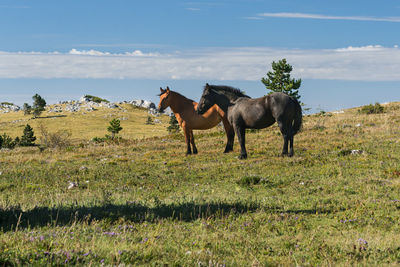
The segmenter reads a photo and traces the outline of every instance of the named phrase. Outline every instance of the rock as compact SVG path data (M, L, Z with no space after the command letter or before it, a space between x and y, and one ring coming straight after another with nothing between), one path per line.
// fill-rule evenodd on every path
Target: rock
M363 154L363 151L361 150L351 150L351 154L354 155L358 155Z
M69 190L74 188L77 187L78 187L78 183L74 182L69 182L68 188Z
M19 111L22 109L18 106L10 103L0 103L0 111L4 113L15 112Z
M145 100L133 100L129 102L131 104L137 107L139 107L149 109L156 109L156 105L153 102Z
M88 169L88 167L84 166L82 166L78 169L81 171L87 171Z

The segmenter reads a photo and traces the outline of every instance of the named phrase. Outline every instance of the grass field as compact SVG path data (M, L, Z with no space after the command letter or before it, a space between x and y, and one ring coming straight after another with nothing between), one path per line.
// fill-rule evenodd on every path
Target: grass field
M146 125L145 123L149 114L145 109L135 107L129 104L123 104L114 109L106 108L98 108L98 110L90 112L84 110L77 112L72 112L50 113L46 111L41 114L38 119L32 119L32 115L28 115L24 116L23 111L0 114L0 133L6 133L12 137L21 136L24 128L26 124L30 124L33 129L38 129L38 125L43 125L51 132L60 131L69 133L72 140L76 142L88 141L94 137L102 137L106 134L108 134L107 129L111 120L115 118L120 119L123 129L120 134L121 137L127 139L140 139L168 134L164 123L168 123L169 119L165 116L155 118L150 115L153 119L158 119L162 123L156 123L153 125ZM66 105L57 105L61 107ZM41 135L38 131L38 137Z
M400 102L385 106L385 114L359 115L356 109L347 110L342 114L318 114L304 117L303 129L295 138L295 156L291 158L279 158L283 140L276 126L247 134L248 160L238 160L239 147L236 140L233 153L223 154L226 140L225 134L218 129L195 133L199 155L187 156L182 134L167 135L165 131L166 123L155 126L144 126L146 115L138 122L131 117L121 125L125 128L120 135L128 140L119 144L97 144L86 141L94 136L103 136L109 118L86 123L91 127L84 135L76 135L70 125L75 122L72 116L42 120L50 130L50 123L58 121L55 130L65 126L77 140L76 145L61 149L18 148L0 152L0 265L79 265L122 264L162 266L254 266L297 265L301 266L330 265L400 265ZM14 119L12 114L0 115L1 130ZM77 182L78 186L68 190L69 182ZM134 130L152 133L148 135L135 134ZM7 128L10 135L17 130Z

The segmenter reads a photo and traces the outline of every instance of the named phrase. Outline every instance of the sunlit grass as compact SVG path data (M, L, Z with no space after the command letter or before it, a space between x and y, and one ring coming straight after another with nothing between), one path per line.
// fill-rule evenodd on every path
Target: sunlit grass
M223 154L226 137L220 129L194 132L199 154L186 157L183 134L169 135L164 133L166 122L160 126L158 137L141 138L134 134L122 135L128 141L118 144L96 144L85 142L94 136L103 136L105 132L76 136L77 144L65 149L46 149L41 152L36 148L18 148L0 153L0 264L8 265L115 264L197 266L342 265L397 265L400 261L400 242L397 236L400 230L400 104L385 105L386 114L361 115L356 109L347 110L342 114L323 114L304 117L303 129L295 138L295 157L283 158L279 156L283 141L276 126L245 134L249 159L242 161L238 160L239 147L236 140L233 153ZM137 125L144 124L148 116L145 112ZM68 190L69 182L77 182L79 186ZM1 123L8 117L1 114ZM100 128L104 130L109 117ZM62 117L59 122L70 118ZM352 154L353 149L361 152ZM58 130L58 124L51 129Z

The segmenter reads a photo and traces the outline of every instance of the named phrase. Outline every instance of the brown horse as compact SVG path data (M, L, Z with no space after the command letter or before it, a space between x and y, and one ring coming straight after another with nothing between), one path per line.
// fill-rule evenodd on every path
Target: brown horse
M213 128L222 120L227 137L227 142L224 154L233 150L234 135L234 131L227 118L226 113L216 105L215 105L201 115L197 114L196 110L198 103L185 97L178 93L171 90L167 86L166 90L160 89L161 93L159 94L160 100L158 107L159 111L161 112L168 107L170 107L176 117L179 124L182 128L184 133L187 146L187 155L192 153L190 143L193 148L193 154L197 154L197 149L194 141L193 130L203 130Z

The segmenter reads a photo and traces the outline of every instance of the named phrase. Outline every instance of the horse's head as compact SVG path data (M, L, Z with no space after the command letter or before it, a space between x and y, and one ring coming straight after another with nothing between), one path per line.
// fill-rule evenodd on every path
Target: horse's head
M159 94L160 98L159 104L158 107L159 112L163 112L166 108L170 106L170 90L168 86L165 91L160 86L160 89L161 93Z
M207 82L204 88L202 96L199 102L196 110L198 114L202 115L203 114L210 108L215 104L214 99L213 101L215 92L211 89L208 83Z

